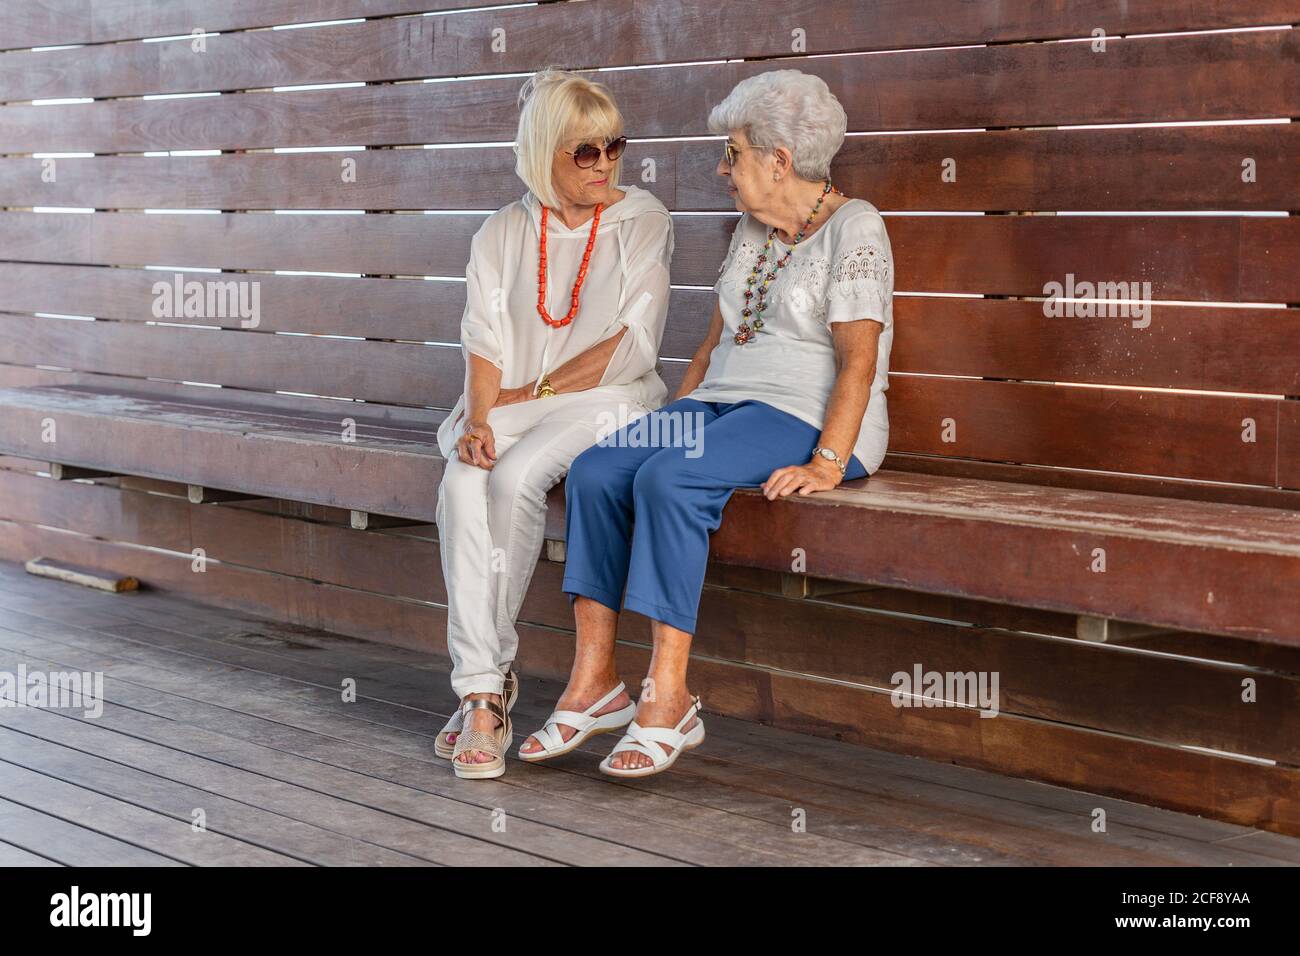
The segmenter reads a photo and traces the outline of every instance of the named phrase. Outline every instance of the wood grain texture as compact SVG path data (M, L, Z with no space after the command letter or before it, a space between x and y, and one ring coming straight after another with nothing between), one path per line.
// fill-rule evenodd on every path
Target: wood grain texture
M832 166L832 179L849 195L869 199L883 210L972 211L1294 210L1300 200L1300 171L1292 160L1300 149L1300 127L1293 123L1219 127L989 131L940 134L853 135L846 139ZM53 181L42 175L48 162L31 158L0 158L0 207L56 206L107 209L182 208L254 210L268 209L437 210L497 208L520 197L523 188L514 171L515 158L509 147L473 147L461 149L405 149L283 154L261 153L179 157L119 156L57 159ZM717 169L719 150L715 142L659 141L630 143L624 159L625 179L654 193L671 210L733 211L734 204ZM1243 182L1242 162L1253 159L1257 179ZM655 181L645 183L639 173L652 161ZM943 179L948 162L956 179ZM356 176L342 176L345 164Z
M1083 43L1013 44L925 51L783 59L604 72L597 77L614 95L634 137L706 136L709 111L743 78L777 68L796 68L822 77L847 111L849 132L904 131L1077 124L1272 119L1289 117L1300 97L1300 39L1292 29L1255 32L1112 40L1105 54L1095 54ZM59 152L111 153L169 149L238 149L307 146L406 145L513 141L517 129L519 78L489 78L446 83L412 83L314 91L260 92L171 100L125 100L53 106L0 106L0 149L6 153Z
M385 18L303 30L231 32L205 38L205 52L195 53L188 42L111 44L79 49L0 57L0 101L82 96L109 97L343 82L367 82L525 72L544 61L566 69L655 65L695 60L721 36L732 36L728 56L756 60L790 55L793 30L802 30L802 52L810 55L1067 37L1086 37L1099 27L1111 33L1171 31L1202 26L1254 26L1287 23L1295 11L1282 2L1233 5L1231 9L1156 9L1157 4L1104 4L1112 9L1045 8L1028 0L1000 4L924 2L876 4L867 17L856 0L786 0L761 13L767 29L733 31L740 6L711 0L602 0L597 6L576 10L567 2L449 16ZM232 16L232 11L196 11L180 35ZM179 10L148 23L152 31L182 14ZM248 18L267 20L277 14L273 4L261 16L249 10Z
M897 268L896 292L951 292L1044 297L1048 283L1065 281L1150 282L1152 298L1220 302L1300 302L1300 217L988 216L890 216L885 219ZM268 214L160 215L109 213L90 215L0 212L0 258L28 262L360 273L409 276L462 276L472 236L483 220L483 215L277 216ZM736 216L686 216L675 220L674 283L711 286L718 276Z
M225 0L217 5L205 0L171 0L143 5L137 0L2 0L7 25L0 47L8 49L80 43L87 44L191 33L196 27L209 31L259 28L285 24L317 22L343 18L387 16L471 7L489 7L509 0Z

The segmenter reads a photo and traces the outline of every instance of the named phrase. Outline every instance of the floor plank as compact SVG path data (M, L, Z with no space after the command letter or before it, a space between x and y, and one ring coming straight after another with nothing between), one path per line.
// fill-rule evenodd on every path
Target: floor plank
M190 824L111 798L106 797L8 762L0 761L0 798L60 819L187 865L243 866L254 865L294 866L299 862L248 843L218 834L195 831Z
M7 845L65 866L155 866L172 867L184 865L178 861L108 836L89 828L76 825L52 815L0 798L0 834Z
M80 736L70 735L83 750L54 742L53 736L30 735L8 727L0 728L0 760L51 776L70 784L188 822L196 809L202 809L206 830L248 840L277 853L317 865L372 865L407 866L427 864L421 858L350 837L325 827L308 824L205 789L189 787L141 768L150 766L147 744L94 726L64 719L47 711L28 710L9 727L21 727L28 719L39 728L58 722L58 731L86 731Z
M0 842L0 867L59 867L59 863L4 842Z
M1131 834L1112 826L1105 838L1091 833L1091 805L1044 814L1031 807L1016 820L998 820L995 810L987 814L969 806L945 819L934 803L919 802L916 783L905 792L821 787L821 800L810 801L808 785L799 777L784 771L774 773L773 755L764 748L751 748L739 771L709 758L705 764L693 759L685 779L665 778L659 792L671 787L679 798L700 806L739 812L737 799L744 795L748 814L787 826L792 805L816 804L824 826L834 826L837 838L896 851L906 851L932 862L1019 862L1015 846L1042 839L1036 829L1046 823L1051 850L1036 852L1039 859L1086 863L1090 861L1154 865L1207 859L1231 863L1270 862L1233 849L1208 849L1201 840L1184 847L1177 841L1167 841L1161 853L1152 856L1152 837L1140 831ZM100 650L112 644L129 657L167 664L169 648L153 645L160 654L145 648L120 650L111 638L93 638ZM310 660L295 667L300 681L312 677L337 686L336 676L321 672ZM382 723L407 722L405 707L393 715L382 716L382 706L370 709L371 720ZM218 663L247 662L249 654L239 651L220 651ZM702 773L730 784L709 792L698 787ZM276 696L271 687L257 693L249 706L261 706L261 699ZM130 628L136 635L161 639L156 630ZM886 836L893 827L911 841L903 844ZM841 807L869 807L869 815L856 816ZM271 662L267 655L254 655L254 664L264 668ZM421 741L414 750L403 751L417 757L430 745ZM1113 845L1096 858L1093 853L1106 839ZM777 799L763 805L756 797L756 791ZM755 783L747 789L733 785L746 777ZM335 734L362 733L345 728L330 730ZM357 675L357 668L345 666L341 673ZM349 714L367 715L354 706L346 709ZM802 747L803 737L785 734ZM539 724L545 713L537 710L533 717ZM956 795L969 804L971 799L959 791ZM246 687L250 678L242 677L239 684ZM521 705L516 714L527 712L527 705ZM755 763L754 753L767 754ZM128 629L120 626L113 629L116 634ZM374 735L373 725L362 734ZM573 760L565 761L565 769L571 769ZM687 797L686 784L695 785ZM395 687L385 686L390 696ZM818 832L830 836L829 828ZM174 668L177 656L169 658ZM735 722L746 729L754 726Z

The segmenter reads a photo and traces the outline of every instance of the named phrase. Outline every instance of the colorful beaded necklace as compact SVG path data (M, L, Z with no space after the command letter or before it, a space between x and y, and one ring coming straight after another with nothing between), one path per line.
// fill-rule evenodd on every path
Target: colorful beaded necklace
M827 194L833 192L839 195L845 195L833 186L829 178L814 208L788 250L763 277L763 281L757 291L757 299L751 310L750 303L755 296L754 286L770 257L777 232L776 228L770 229L765 246L745 283L747 287L743 295L746 304L741 313L742 321L733 337L735 344L742 345L754 339L764 324L762 313L767 308L766 297L767 289L792 256L795 247L804 237L808 229L816 218ZM752 325L746 321L754 315Z
M552 318L545 306L547 289L547 258L548 208L543 204L541 213L537 311L544 322L552 328L559 328L571 323L579 308L580 291L586 276L604 204L596 204L588 240L571 295L571 306L564 318L557 320Z

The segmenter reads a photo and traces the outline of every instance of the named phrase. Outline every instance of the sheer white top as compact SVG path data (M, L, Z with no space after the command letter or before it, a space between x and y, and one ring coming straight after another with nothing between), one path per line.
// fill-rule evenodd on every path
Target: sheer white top
M577 314L569 325L552 329L537 313L541 205L531 192L488 217L473 237L466 273L467 298L461 326L461 342L466 364L472 351L502 369L501 388L535 386L541 378L577 355L617 333L622 325L628 328L597 385L601 399L623 399L647 412L664 404L668 391L659 373L658 357L668 309L670 263L673 250L673 224L667 209L652 193L633 185L623 185L626 196L603 210ZM570 230L553 212L548 217L546 306L555 320L567 315L573 286L590 232L590 221ZM465 398L463 393L439 429L438 442L444 455L450 454L458 437ZM529 402L493 410L507 413L536 404Z

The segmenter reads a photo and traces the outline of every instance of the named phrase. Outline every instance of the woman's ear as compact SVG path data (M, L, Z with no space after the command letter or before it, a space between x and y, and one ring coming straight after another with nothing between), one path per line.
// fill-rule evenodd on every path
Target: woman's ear
M793 171L793 159L792 154L788 148L781 146L775 148L770 151L772 158L772 168L774 179L783 179Z

